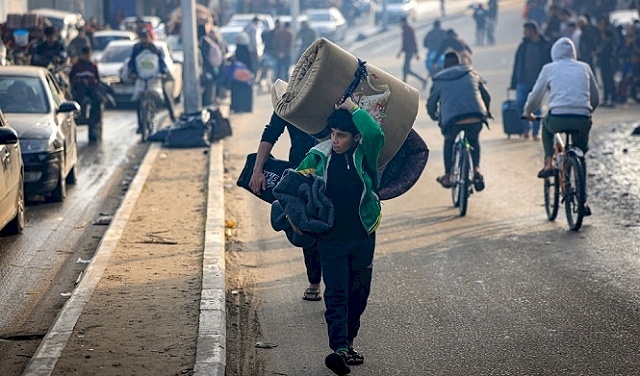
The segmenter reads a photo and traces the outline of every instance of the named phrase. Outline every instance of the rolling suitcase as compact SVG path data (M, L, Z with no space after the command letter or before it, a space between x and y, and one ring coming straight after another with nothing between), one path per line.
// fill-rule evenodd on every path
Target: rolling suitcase
M505 100L502 105L502 118L505 135L506 133L509 139L513 134L522 135L524 131L523 123L521 119L521 115L518 110L516 102L517 101L510 99L509 91L511 90L507 89L507 96Z

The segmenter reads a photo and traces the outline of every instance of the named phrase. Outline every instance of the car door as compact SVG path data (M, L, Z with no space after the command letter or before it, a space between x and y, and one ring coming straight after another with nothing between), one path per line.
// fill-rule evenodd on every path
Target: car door
M18 144L14 145L0 145L0 229L6 223L13 218L16 202L16 196L19 190L21 182L20 178L22 162ZM7 120L0 111L0 128L6 128Z
M59 108L61 103L68 100L63 92L56 83L55 78L50 74L46 74L47 85L54 103L52 105L55 118L60 132L64 139L64 143L65 147L64 152L64 158L63 175L65 178L70 169L75 165L77 158L76 131L75 121L72 113L58 113L57 109Z

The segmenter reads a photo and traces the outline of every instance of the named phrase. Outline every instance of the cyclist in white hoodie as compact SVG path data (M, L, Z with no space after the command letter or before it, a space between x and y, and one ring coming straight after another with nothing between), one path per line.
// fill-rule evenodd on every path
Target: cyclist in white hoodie
M554 134L569 131L577 131L573 136L573 144L586 153L588 149L589 132L592 124L591 115L599 104L599 93L594 74L589 65L576 59L576 52L575 47L571 39L564 37L557 40L551 48L552 62L544 65L528 98L524 108L523 116L531 120L535 119L533 114L540 106L548 90L549 94L549 112L543 120L542 139L544 150L544 168L537 173L539 178L549 177L554 173L552 157L554 150L553 140ZM592 213L586 205L586 216Z
M592 124L591 115L599 104L599 94L595 76L588 64L577 60L575 47L571 39L564 37L554 43L551 50L552 62L544 65L532 90L529 94L524 109L523 116L531 120L535 119L533 114L540 106L548 90L549 94L549 111L543 121L542 138L545 153L544 168L538 172L538 177L544 178L553 175L552 157L553 153L553 138L555 133L570 131L578 131L573 137L573 143L586 153L588 149L589 132Z

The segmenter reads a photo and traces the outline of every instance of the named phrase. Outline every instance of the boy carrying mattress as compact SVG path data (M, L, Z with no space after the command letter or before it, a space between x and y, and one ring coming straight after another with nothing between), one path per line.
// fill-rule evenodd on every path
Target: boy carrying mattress
M378 181L378 160L384 144L384 134L380 126L366 111L359 108L349 97L343 102L335 106L335 110L327 120L327 125L331 130L331 138L313 147L297 169L298 173L315 174L323 178L326 186L325 194L332 201L335 211L335 222L332 230L316 239L325 286L324 296L326 309L325 318L328 328L329 346L334 351L325 358L325 365L339 376L350 373L350 366L364 363L364 357L354 349L353 343L360 326L360 318L365 309L370 291L375 243L375 232L381 220L380 200L377 195Z

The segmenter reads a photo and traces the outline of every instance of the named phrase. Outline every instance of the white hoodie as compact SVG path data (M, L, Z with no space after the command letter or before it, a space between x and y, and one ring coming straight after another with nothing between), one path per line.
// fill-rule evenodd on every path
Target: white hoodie
M579 115L590 115L599 104L599 93L594 74L588 64L576 60L576 51L573 43L569 38L563 37L554 43L551 50L552 62L544 65L532 90L529 94L524 109L524 116L535 112L540 106L548 89L549 92L549 109L552 114L560 115L564 114Z

